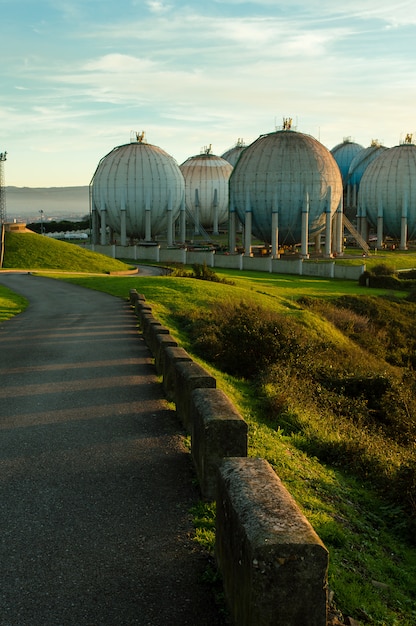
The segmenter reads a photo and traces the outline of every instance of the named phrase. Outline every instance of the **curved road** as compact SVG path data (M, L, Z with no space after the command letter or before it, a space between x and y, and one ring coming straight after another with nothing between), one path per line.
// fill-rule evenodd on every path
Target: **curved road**
M182 446L179 424L163 398L149 352L136 328L136 319L128 303L108 295L47 278L1 272L0 283L27 297L31 304L25 312L0 325L0 626L147 626L223 625L209 588L200 581L207 563L192 541L192 526L189 509L198 499L189 455Z

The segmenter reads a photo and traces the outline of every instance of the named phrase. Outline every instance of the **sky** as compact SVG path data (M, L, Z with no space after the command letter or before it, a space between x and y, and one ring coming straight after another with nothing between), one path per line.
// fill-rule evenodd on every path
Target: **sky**
M2 42L0 69L0 153L8 152L3 168L5 184L20 187L52 187L89 185L100 160L116 146L129 143L135 133L145 131L146 141L165 150L180 164L210 145L214 154L221 155L242 138L247 146L262 135L281 129L284 118L292 117L294 130L314 136L330 150L347 137L367 148L375 138L389 148L402 142L407 133L416 133L416 3L412 0L395 2L384 0L291 0L251 0L207 0L203 2L171 0L0 0Z

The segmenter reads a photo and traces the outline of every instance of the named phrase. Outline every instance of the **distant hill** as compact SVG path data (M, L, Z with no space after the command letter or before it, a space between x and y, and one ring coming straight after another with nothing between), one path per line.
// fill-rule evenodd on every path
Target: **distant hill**
M7 217L9 221L15 220L30 222L36 221L40 219L40 210L44 211L44 220L78 218L89 213L89 186L35 188L6 186L6 207Z

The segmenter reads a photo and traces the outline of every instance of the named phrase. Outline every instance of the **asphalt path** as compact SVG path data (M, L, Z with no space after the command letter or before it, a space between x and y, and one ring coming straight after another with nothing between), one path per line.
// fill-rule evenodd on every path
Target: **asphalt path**
M115 626L134 625L165 626L225 624L214 602L211 589L202 579L207 560L194 541L190 509L199 499L189 454L184 447L179 424L175 414L164 399L151 356L137 328L137 322L131 307L121 299L51 279L31 275L1 272L0 282L31 301L26 311L0 325L0 626Z

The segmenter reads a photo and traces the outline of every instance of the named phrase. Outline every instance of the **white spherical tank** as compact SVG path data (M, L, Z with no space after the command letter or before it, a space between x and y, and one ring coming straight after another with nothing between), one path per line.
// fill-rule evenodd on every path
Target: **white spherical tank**
M253 234L266 243L271 243L272 223L272 213L278 213L279 243L291 245L301 241L302 222L302 213L305 209L305 199L307 194L309 203L308 230L310 234L318 234L325 226L325 216L329 211L332 216L340 205L342 194L342 179L337 163L327 148L311 136L290 130L282 130L273 133L262 135L242 152L230 178L230 209L236 212L240 221L244 224L248 206L251 214Z
M229 197L228 186L229 178L233 169L232 165L224 159L211 153L211 149L209 148L199 155L188 158L180 167L185 181L185 193L186 205L195 220L196 227L201 224L205 229L212 229L215 233L218 229L218 225L228 220L228 203Z
M373 227L378 229L382 220L383 234L402 241L403 248L407 240L416 240L416 146L409 135L407 142L386 150L366 168L361 180L358 196L359 215L364 216Z
M169 216L173 221L177 218L184 198L184 179L177 163L170 155L160 148L145 142L142 134L137 136L137 141L116 147L101 160L91 181L92 195L92 208L101 214L105 213L105 223L116 232L120 232L121 223L124 219L124 226L127 236L140 239L147 239L157 236L166 230Z

